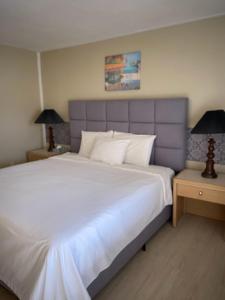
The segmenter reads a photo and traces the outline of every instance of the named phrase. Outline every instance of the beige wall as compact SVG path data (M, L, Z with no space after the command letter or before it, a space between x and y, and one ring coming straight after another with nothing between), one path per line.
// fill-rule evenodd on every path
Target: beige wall
M40 125L33 124L34 119L40 111L40 107L38 87L37 62L36 57L36 53L29 51L6 46L0 46L0 167L25 161L27 150L40 147L42 142L41 131Z
M225 108L225 16L201 21L146 32L90 44L42 53L43 82L44 86L44 99L46 107L53 107L67 119L67 107L69 99L134 98L138 97L171 96L188 96L190 101L189 125L192 127L206 109ZM106 55L122 53L136 50L140 50L142 55L141 89L138 91L104 92L104 59Z

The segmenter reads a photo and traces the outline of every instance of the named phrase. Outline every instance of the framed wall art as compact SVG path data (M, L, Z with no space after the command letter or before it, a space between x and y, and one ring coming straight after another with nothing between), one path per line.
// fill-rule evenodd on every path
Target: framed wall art
M105 58L105 90L108 91L135 90L140 89L140 81L141 59L141 55L140 51L136 51L138 52L133 52L122 54L107 56Z

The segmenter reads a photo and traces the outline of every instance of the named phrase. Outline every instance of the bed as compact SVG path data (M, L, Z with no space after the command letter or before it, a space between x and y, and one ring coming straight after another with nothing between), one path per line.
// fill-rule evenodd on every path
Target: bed
M172 176L171 169L177 172L184 167L186 149L185 145L187 98L159 99L99 101L70 101L69 108L71 131L71 148L73 153L79 150L81 130L98 131L114 130L133 133L156 134L157 138L151 159L151 166L147 169L125 165L113 167L98 162L94 162L71 153L45 160L12 167L1 170L0 175L1 206L0 219L0 279L22 299L88 299L95 296L126 263L171 216L171 191L168 187ZM76 203L73 199L80 199Z

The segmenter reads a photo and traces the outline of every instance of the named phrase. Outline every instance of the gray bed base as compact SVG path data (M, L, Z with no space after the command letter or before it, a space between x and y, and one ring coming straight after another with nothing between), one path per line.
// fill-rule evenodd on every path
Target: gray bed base
M101 272L95 280L89 285L88 290L89 293L92 299L110 282L110 281L128 262L141 248L142 246L146 244L149 239L171 218L172 210L172 206L170 205L165 207L163 211L139 234L134 240L123 249L108 268Z
M75 152L79 151L82 130L93 131L102 131L113 130L133 133L138 134L153 134L157 135L154 145L151 158L150 163L172 168L176 173L185 167L186 151L186 137L187 121L188 99L183 97L182 98L140 99L100 100L70 100L69 105L70 131L71 141L71 151ZM168 206L143 230L141 234L124 249L121 252L107 269L101 272L97 278L89 285L88 291L92 299L115 275L160 228L164 224L171 218L171 206Z

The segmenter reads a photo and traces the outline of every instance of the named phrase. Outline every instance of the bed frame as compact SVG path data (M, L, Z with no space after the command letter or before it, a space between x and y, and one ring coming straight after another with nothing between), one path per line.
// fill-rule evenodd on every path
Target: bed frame
M93 131L102 131L113 130L141 134L154 134L157 136L150 161L150 163L169 167L177 172L183 169L185 165L186 151L187 111L188 98L166 98L162 99L100 100L73 100L69 102L70 131L71 133L71 151L75 152L79 151L82 130ZM140 234L139 236L123 249L108 268L100 273L98 277L89 285L88 291L92 299L115 275L171 217L171 206L167 206Z

